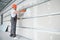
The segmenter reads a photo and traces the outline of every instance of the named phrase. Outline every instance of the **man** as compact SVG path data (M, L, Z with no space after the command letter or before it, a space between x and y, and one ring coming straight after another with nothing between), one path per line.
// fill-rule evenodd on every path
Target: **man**
M12 37L16 37L16 28L17 16L17 11L16 13L17 5L15 4L12 5L11 16L11 31L10 36Z
M16 37L16 27L17 19L17 15L18 13L22 13L26 12L26 9L23 9L19 11L17 11L17 5L15 4L12 5L11 16L11 31L10 36L12 37Z

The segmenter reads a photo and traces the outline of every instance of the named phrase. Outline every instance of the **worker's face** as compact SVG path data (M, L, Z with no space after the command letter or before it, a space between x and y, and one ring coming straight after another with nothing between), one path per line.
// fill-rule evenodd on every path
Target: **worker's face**
M12 8L15 10L16 10L16 8Z
M12 7L12 9L16 10L18 8L16 7Z

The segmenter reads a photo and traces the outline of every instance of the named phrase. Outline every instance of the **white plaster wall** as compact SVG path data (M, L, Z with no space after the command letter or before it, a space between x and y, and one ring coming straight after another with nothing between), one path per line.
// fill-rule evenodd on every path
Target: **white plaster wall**
M31 9L31 16L30 17L35 17L35 16L44 16L44 17L40 17L40 18L31 18L31 19L25 19L25 20L22 20L22 26L24 26L24 27L30 27L31 28L41 29L38 31L35 30L33 34L34 34L34 37L32 36L31 37L30 36L28 38L30 37L31 38L32 37L33 40L55 40L54 36L53 36L54 33L56 35L54 32L58 33L57 32L60 32L59 28L60 29L59 25L60 26L59 23L60 23L59 19L60 20L60 18L59 15L51 16L52 14L59 14L60 11L59 6L60 6L59 3L60 3L60 0L52 0L46 3L40 5L29 9ZM25 34L25 33L29 33L24 31L25 33L24 33L24 36L28 37L26 35L28 35L28 34ZM52 39L50 38L50 34L52 34L52 36L53 38ZM44 32L40 32L40 30L42 31L43 30ZM44 16L44 15L48 15L48 16ZM59 40L59 39L56 39L56 40ZM22 29L23 31L24 29ZM48 34L47 32L49 32ZM33 11L33 10L35 10ZM46 32L46 31L48 31ZM32 21L33 21L33 22ZM26 30L27 31L27 30ZM28 30L29 31L29 30ZM33 31L33 30L32 31ZM53 33L52 32L53 32ZM22 35L23 35L23 34ZM32 34L31 34L32 35ZM60 34L59 35L60 35Z

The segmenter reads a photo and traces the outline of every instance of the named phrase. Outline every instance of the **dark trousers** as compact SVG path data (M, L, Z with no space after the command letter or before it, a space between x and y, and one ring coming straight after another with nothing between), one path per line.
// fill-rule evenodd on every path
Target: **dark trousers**
M11 17L11 34L16 34L16 28L17 18L17 14L15 17Z

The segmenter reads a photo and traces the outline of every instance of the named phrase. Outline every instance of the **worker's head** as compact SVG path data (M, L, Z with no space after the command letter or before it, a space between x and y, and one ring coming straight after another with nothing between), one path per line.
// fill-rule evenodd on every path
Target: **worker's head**
M16 4L12 4L12 8L16 10L17 6Z

